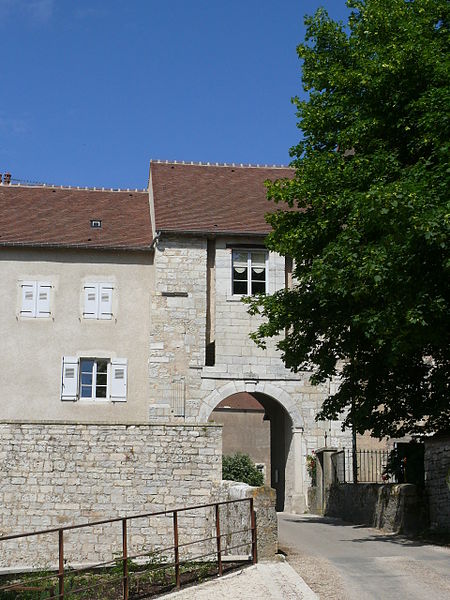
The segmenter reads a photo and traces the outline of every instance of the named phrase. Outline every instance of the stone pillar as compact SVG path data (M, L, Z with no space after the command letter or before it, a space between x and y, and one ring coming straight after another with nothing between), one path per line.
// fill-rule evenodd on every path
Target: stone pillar
M325 511L329 489L334 480L334 471L331 459L332 455L337 451L337 448L331 447L318 448L315 453L317 458L317 473L316 478L317 484L317 500L318 498L317 507L322 515Z
M291 441L287 459L286 472L286 502L285 511L297 514L305 513L306 507L305 457L304 428L293 426L291 432Z

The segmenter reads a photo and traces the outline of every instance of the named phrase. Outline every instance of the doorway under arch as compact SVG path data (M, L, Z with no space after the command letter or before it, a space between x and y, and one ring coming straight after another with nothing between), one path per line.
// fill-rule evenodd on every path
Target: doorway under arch
M281 403L266 393L256 391L246 392L233 393L220 401L210 413L209 420L223 425L223 454L230 454L238 452L248 453L255 463L262 466L266 484L270 486L276 490L276 511L292 510L292 502L296 484L295 471L300 467L297 463L293 441L294 423L289 413Z

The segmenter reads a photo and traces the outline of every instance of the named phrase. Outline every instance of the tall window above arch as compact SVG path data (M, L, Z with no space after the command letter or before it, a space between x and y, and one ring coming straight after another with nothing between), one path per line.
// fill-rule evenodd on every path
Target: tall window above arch
M232 252L232 291L233 295L246 295L265 294L267 291L267 266L268 252L264 250L243 250L239 249Z

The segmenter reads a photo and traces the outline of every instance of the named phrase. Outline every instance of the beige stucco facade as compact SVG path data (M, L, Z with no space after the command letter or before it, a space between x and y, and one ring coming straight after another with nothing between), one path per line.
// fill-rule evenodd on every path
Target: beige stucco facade
M2 402L0 410L0 419L24 419L69 420L82 422L148 420L149 377L148 372L149 332L151 327L150 297L153 286L153 252L47 249L3 248L0 254L0 263L2 278L0 289L0 329L2 338L0 348ZM61 401L62 361L64 356L114 359L124 357L127 361L127 379L126 402L80 400ZM87 319L83 317L84 285L97 282L112 283L112 315L110 319ZM23 281L50 282L50 316L41 318L26 317L21 315Z

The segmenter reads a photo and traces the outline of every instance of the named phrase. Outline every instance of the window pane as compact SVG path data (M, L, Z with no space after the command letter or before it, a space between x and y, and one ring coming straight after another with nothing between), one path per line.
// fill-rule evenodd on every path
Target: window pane
M247 294L247 281L236 281L236 279L233 283L233 294Z
M106 360L98 360L97 363L97 374L102 373L107 373L107 367L108 361Z
M106 398L106 394L107 388L102 386L97 385L96 388L96 398Z
M96 384L97 386L99 385L106 386L107 382L107 374L105 373L101 373L97 372Z
M265 281L265 269L259 268L252 268L251 272L252 274L252 280L261 281Z
M83 359L80 364L80 369L82 373L92 373L93 369L94 362L93 360L89 360Z
M265 281L252 281L252 294L256 294L259 293L264 294L266 290L265 289Z
M259 267L265 267L266 259L266 253L262 251L258 251L260 252L251 252L251 259L252 267L258 266Z
M84 398L91 398L92 396L92 386L86 385L82 385L81 388L81 397Z
M246 252L233 251L233 267L246 268L247 266L248 257L248 253Z
M81 376L81 381L82 385L92 385L92 373L82 373Z
M247 268L243 269L239 269L241 268L237 269L233 269L233 279L235 280L246 281L247 279Z

